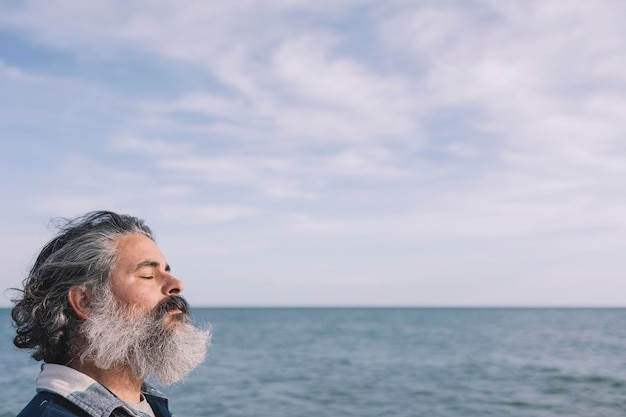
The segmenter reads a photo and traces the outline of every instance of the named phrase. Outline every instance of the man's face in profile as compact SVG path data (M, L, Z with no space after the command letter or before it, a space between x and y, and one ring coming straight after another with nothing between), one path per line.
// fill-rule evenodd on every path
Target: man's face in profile
M131 367L135 376L142 379L152 374L166 384L176 382L203 361L210 336L208 331L195 328L190 322L188 305L180 295L183 288L183 283L171 274L169 266L155 243L144 235L132 234L120 238L116 243L118 262L111 274L110 289L94 296L89 317L83 323L80 330L87 340L86 348L81 354L81 358L93 361L99 368L108 369L123 366Z

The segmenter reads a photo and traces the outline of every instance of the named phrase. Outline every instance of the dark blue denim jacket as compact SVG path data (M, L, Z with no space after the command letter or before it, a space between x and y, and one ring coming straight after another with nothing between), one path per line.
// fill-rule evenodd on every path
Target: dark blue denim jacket
M59 365L45 364L37 382L37 393L27 406L16 417L123 417L149 417L148 415L133 408L128 404L120 399L103 386L75 370ZM142 393L150 405L156 417L173 417L169 411L167 400L161 393L145 383L142 387Z

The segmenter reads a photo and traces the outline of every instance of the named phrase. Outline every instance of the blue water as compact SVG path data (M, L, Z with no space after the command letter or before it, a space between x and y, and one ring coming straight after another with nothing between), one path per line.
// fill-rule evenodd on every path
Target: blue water
M411 416L499 416L571 416L594 417L626 416L626 309L197 309L194 313L196 322L211 322L215 333L208 360L183 383L161 388L169 395L171 408L178 416L271 417L322 416L326 417ZM14 416L34 393L34 383L39 367L28 355L12 346L8 310L0 310L3 324L0 328L4 372L0 376L3 395L0 417Z

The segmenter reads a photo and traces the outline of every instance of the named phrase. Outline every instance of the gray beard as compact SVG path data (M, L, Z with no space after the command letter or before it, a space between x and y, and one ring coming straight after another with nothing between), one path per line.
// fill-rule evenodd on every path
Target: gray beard
M112 369L130 367L134 376L139 379L145 379L150 376L156 378L164 384L168 385L179 381L204 361L211 336L210 330L198 329L191 324L188 314L181 316L171 316L168 324L164 325L165 313L156 318L155 311L141 311L136 308L123 305L116 300L109 289L106 294L93 302L91 315L81 324L79 331L86 339L86 346L78 356L82 362L89 361L101 369Z

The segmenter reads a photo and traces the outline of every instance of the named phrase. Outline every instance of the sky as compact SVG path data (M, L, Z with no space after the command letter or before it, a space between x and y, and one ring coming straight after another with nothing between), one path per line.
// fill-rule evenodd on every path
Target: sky
M3 289L19 287L38 251L55 233L50 220L105 209L142 217L153 230L174 274L185 283L184 296L196 306L626 306L626 24L626 3L620 0L462 0L440 1L402 0L142 1L0 0L0 172L3 198L0 222L1 306L9 306L13 293Z

